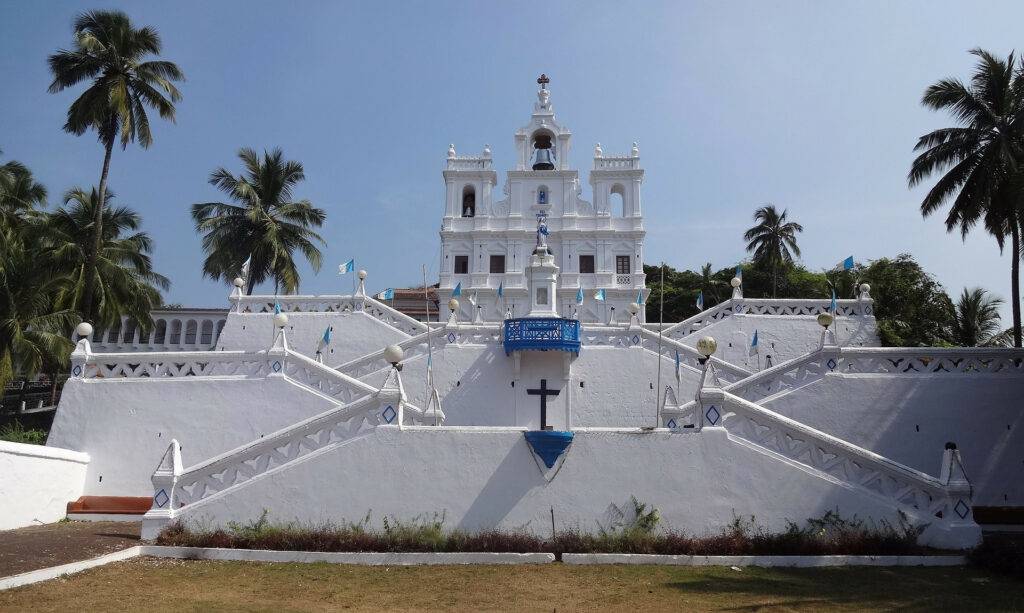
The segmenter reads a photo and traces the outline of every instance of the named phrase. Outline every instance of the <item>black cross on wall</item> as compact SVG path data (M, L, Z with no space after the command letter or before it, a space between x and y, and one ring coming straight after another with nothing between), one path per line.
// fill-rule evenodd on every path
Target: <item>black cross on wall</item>
M547 400L548 396L557 396L560 392L560 390L554 389L548 389L546 379L541 379L540 388L538 389L528 389L527 392L530 395L540 395L541 430L547 430Z

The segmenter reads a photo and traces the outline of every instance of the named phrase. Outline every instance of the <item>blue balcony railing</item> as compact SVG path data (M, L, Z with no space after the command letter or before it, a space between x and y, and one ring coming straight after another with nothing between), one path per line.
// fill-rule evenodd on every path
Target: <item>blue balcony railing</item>
M546 351L550 350L571 352L579 354L580 348L580 321L561 318L519 318L506 320L504 324L504 347L506 354L516 351Z

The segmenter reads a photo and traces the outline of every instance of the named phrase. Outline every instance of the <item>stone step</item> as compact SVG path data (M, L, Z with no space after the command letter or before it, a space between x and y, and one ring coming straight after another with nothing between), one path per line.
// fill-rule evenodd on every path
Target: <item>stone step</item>
M140 521L142 517L152 506L152 497L112 496L81 496L76 500L67 504L67 516L69 520L86 521L118 521L131 522Z

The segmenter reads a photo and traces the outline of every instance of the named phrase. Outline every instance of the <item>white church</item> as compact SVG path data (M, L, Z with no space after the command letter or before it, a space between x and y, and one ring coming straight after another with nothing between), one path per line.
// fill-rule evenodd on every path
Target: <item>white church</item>
M879 347L869 286L847 301L745 298L741 278L733 279L733 297L681 322L661 326L644 322L643 225L640 190L644 175L636 144L624 155L606 155L598 145L588 179L591 200L584 199L578 171L567 167L572 133L555 118L547 77L542 76L528 124L514 133L516 168L507 171L499 200L489 147L477 158L447 152L438 296L445 311L438 322L422 323L365 294L365 270L353 295L243 296L239 278L225 313L202 311L155 314L155 331L98 331L81 324L71 368L46 448L0 447L0 489L16 494L0 498L0 529L63 519L142 519L145 539L176 521L213 526L256 519L264 512L275 522L401 518L444 512L447 528L473 530L498 527L549 534L552 525L596 530L612 509L636 498L659 508L665 525L696 534L719 530L738 516L752 516L772 530L834 511L844 517L919 525L921 544L959 550L979 543L985 516L1024 506L1024 439L1019 398L1024 397L1024 351L1007 349ZM760 355L749 352L756 333Z

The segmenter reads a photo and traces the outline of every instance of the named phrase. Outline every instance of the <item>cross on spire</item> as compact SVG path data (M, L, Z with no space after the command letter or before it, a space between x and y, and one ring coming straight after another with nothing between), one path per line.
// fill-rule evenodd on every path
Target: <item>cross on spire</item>
M546 89L546 84L550 83L550 79L543 72L542 75L537 79L537 83L541 85L541 89Z

